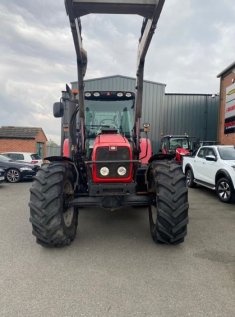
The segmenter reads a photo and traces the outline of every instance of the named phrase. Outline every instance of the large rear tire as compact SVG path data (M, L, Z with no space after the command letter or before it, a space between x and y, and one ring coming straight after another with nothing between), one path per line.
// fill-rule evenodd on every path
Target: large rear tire
M159 161L155 162L152 162L150 169L149 184L150 191L152 195L152 204L149 208L150 231L153 239L156 243L173 244L175 245L183 242L185 237L187 234L188 212L188 191L186 185L185 177L182 171L182 167L174 163L166 161Z
M29 204L30 208L30 220L32 224L33 231L32 232L36 237L36 241L41 245L47 247L61 247L69 244L75 239L77 227L78 209L75 207L70 207L69 203L74 197L74 180L75 178L71 164L63 162L53 162L48 164L44 164L37 174L32 184Z

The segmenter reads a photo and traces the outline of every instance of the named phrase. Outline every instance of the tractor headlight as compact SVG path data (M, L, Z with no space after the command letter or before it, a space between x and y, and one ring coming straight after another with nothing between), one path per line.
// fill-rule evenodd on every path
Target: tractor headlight
M120 166L117 171L118 175L120 176L124 176L126 174L127 170L124 166Z
M103 176L108 176L109 174L109 169L106 167L102 167L100 170L100 174Z

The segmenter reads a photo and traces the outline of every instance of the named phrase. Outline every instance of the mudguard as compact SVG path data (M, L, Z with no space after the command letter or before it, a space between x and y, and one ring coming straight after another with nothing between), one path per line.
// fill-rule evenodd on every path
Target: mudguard
M151 141L149 139L145 138L141 138L140 141L140 156L139 154L140 160L142 165L144 165L148 164L150 157L151 159L152 153L152 148Z

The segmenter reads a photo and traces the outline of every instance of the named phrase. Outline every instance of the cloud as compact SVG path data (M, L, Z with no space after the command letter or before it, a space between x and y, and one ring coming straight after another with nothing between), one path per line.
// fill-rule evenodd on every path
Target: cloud
M235 46L233 39L235 35L234 20L234 9L233 2L229 0L221 2L217 2L210 0L204 1L172 0L164 2L166 3L159 21L159 26L156 32L156 40L153 41L150 51L149 57L150 65L147 60L146 74L150 74L150 68L156 70L156 74L153 75L154 80L159 80L159 75L163 82L167 83L167 92L184 92L203 93L218 92L219 88L219 81L216 77L218 73L234 61L234 57L233 53ZM154 65L151 63L155 60Z
M0 82L1 86L0 97L0 125L18 125L41 126L49 138L59 143L60 137L60 120L53 118L52 113L52 103L58 101L66 83L76 80L76 57L69 22L65 10L63 0L50 1L44 0L25 0L17 1L2 0L0 6L0 48L1 52L0 67ZM167 0L165 4L146 59L145 78L149 80L167 83L167 92L198 93L215 93L219 91L219 81L215 76L234 61L235 37L234 17L235 9L232 0L217 1ZM88 52L88 66L86 79L117 74L134 77L136 72L137 49L142 17L111 15L90 15L82 18L84 47Z

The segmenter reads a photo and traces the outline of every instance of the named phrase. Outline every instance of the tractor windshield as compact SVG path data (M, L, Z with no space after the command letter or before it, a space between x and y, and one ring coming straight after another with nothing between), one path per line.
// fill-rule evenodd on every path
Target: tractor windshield
M170 138L170 150L176 150L178 148L191 149L190 143L188 138Z
M134 99L124 100L110 100L104 99L102 100L85 100L85 120L86 138L95 138L98 134L102 132L102 129L108 128L112 128L116 130L127 137L131 137L134 123Z

